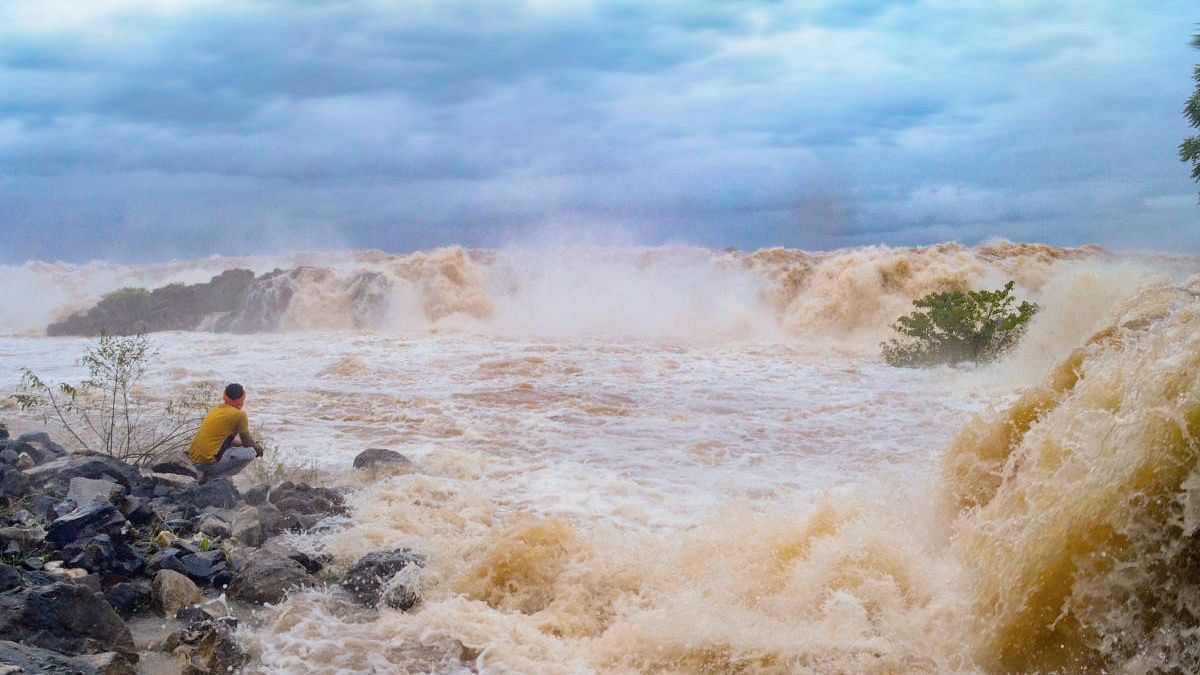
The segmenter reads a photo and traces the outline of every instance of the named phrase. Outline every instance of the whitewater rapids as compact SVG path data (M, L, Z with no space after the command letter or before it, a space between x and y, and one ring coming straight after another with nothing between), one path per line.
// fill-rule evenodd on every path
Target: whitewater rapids
M73 361L86 339L36 337L47 325L121 287L202 281L228 267L296 268L277 332L256 334L164 333L153 336L162 358L147 382L148 396L166 396L193 383L239 380L248 386L250 419L299 462L314 461L356 489L350 521L299 542L348 565L368 550L406 545L429 554L422 607L411 613L363 611L331 592L300 592L241 629L261 672L709 673L1197 672L1200 601L1200 471L1196 470L1200 416L1200 286L1188 280L1194 260L1000 243L977 247L873 248L818 254L776 249L747 253L681 248L472 251L449 249L399 256L362 252L269 259L214 259L140 267L33 263L4 269L9 290L0 306L11 334L0 339L0 383L12 388L20 365L56 380L79 376ZM1016 353L993 368L894 370L879 363L876 346L912 299L933 290L998 286L1008 279L1044 308ZM371 482L345 474L352 456L368 446L391 447L414 459L419 472ZM354 294L364 271L386 277L386 294Z

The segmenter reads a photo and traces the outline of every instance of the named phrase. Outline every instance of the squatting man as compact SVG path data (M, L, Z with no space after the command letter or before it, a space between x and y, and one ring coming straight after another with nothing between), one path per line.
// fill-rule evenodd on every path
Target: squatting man
M246 399L246 391L242 385L232 382L224 390L223 403L209 410L190 446L189 457L200 473L199 482L204 483L216 478L233 476L250 464L255 458L263 455L263 448L252 436L249 430L248 416L242 409Z

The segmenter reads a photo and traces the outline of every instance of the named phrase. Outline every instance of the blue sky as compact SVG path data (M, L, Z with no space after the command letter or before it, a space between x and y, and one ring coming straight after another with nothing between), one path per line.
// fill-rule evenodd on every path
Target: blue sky
M458 243L482 247L551 239L754 247L780 245L819 249L880 243L903 245L991 238L1200 252L1200 204L1175 148L1189 130L1180 113L1200 53L1187 44L1200 19L1195 2L980 0L821 1L384 0L8 0L0 5L0 259L143 260L323 247L375 247L395 252Z

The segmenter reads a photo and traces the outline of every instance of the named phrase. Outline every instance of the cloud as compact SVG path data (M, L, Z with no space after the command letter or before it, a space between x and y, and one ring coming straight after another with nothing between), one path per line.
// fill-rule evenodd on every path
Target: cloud
M1146 10L1133 3L903 0L876 2L572 0L495 4L480 0L307 2L284 0L237 3L212 0L14 0L0 7L0 233L7 259L191 256L303 245L370 246L401 250L454 243L485 245L549 227L625 228L656 240L712 245L833 247L869 243L915 244L951 238L969 242L992 237L1200 250L1194 189L1174 150L1187 130L1178 111L1190 88L1191 62L1187 4L1176 0Z

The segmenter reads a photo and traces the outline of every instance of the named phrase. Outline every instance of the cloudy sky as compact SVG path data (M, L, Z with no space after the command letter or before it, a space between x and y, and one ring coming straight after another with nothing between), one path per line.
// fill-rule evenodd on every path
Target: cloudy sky
M0 259L141 260L332 246L402 251L454 243L489 246L556 238L752 247L779 245L821 249L875 243L902 245L989 238L1200 251L1200 210L1195 187L1175 150L1189 130L1180 113L1200 52L1188 47L1200 15L1194 0L663 0L6 0L0 4Z

